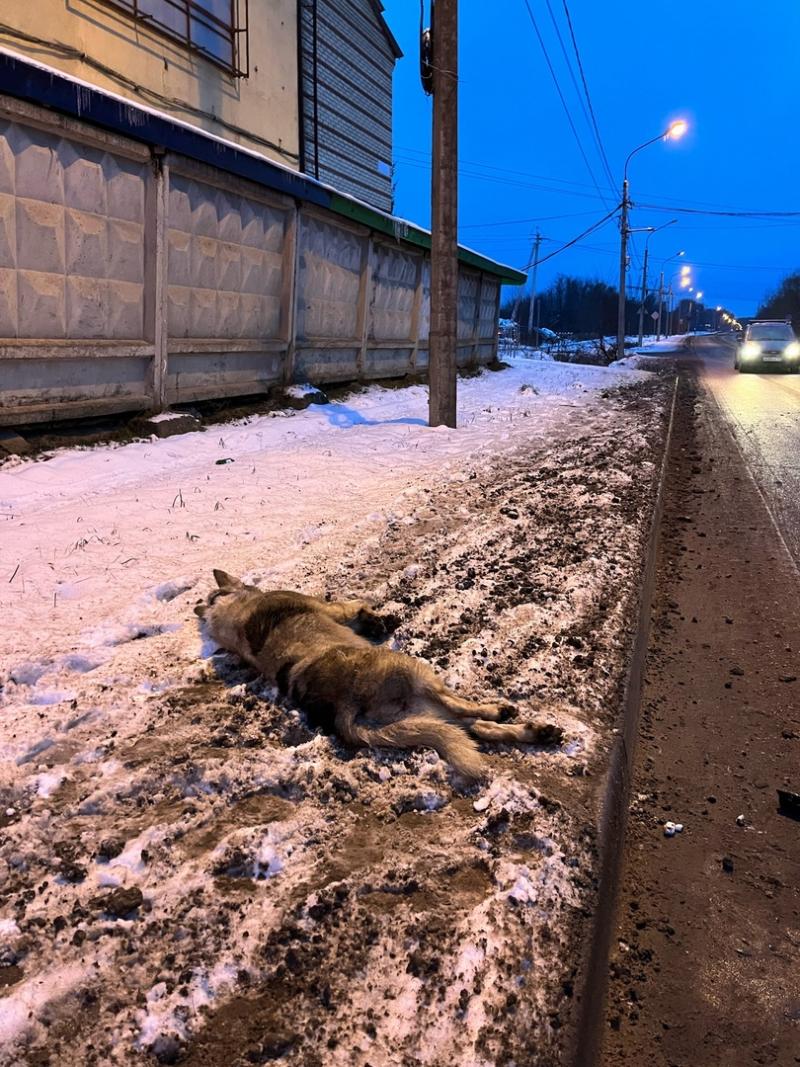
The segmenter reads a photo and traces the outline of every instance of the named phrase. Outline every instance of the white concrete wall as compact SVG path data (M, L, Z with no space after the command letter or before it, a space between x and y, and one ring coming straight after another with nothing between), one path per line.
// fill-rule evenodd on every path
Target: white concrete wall
M0 424L10 425L113 411L156 409L175 403L263 392L277 383L308 380L316 383L401 376L425 369L430 314L429 261L424 250L388 238L322 208L303 204L210 166L169 154L152 158L146 146L7 97L0 97ZM462 270L459 289L459 363L486 362L495 354L498 281L475 270Z

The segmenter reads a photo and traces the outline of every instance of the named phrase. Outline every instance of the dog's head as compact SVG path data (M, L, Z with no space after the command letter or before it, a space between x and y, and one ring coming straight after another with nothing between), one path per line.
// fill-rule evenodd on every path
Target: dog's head
M194 613L203 619L211 607L222 597L239 594L248 591L257 591L255 587L247 585L228 573L215 568L213 572L218 587L212 590L205 601L201 601L194 608Z

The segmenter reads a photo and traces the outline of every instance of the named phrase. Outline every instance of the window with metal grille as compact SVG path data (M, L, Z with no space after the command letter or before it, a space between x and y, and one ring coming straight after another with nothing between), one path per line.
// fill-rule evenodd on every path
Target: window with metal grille
M237 76L246 77L249 73L248 36L248 0L102 0L106 5L123 11L135 21L180 42L187 48Z

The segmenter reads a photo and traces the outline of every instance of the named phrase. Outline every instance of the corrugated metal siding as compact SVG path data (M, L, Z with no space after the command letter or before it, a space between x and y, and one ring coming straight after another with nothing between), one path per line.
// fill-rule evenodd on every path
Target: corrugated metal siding
M357 197L383 211L391 211L393 207L391 175L379 173L379 165L392 166L392 79L395 57L369 0L315 0L301 0L301 24L302 112L306 172L346 193ZM315 6L317 17L315 57L313 15Z

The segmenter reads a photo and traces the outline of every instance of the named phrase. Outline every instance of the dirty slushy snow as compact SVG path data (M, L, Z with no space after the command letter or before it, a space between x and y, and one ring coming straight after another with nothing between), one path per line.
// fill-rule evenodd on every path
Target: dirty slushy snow
M632 605L663 436L663 399L659 382L636 370L523 362L459 382L460 429L426 428L426 390L370 387L339 402L207 428L206 432L119 446L61 450L37 461L11 461L0 467L0 598L7 621L0 649L0 1063L74 1064L192 1063L230 1065L279 1058L290 1064L496 1064L557 1056L569 1021L585 909L591 908L596 797L618 705ZM366 597L399 621L393 645L424 658L465 695L501 697L526 716L558 721L568 734L561 749L485 747L488 781L466 792L434 752L355 751L310 729L304 717L247 669L206 641L191 608L212 587L211 567L221 567L268 588L289 587L320 595Z

